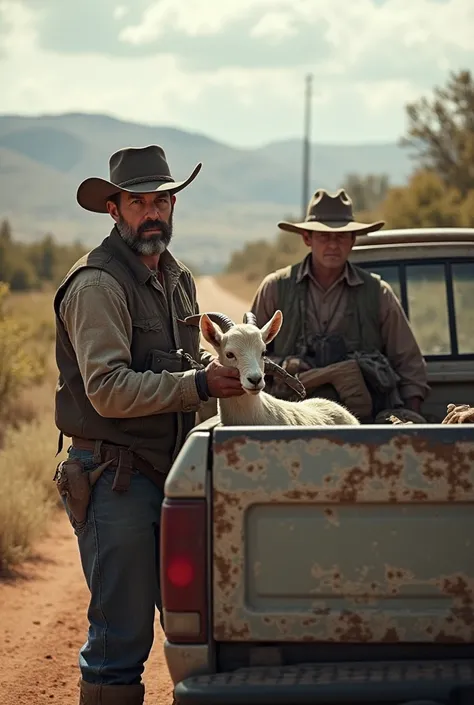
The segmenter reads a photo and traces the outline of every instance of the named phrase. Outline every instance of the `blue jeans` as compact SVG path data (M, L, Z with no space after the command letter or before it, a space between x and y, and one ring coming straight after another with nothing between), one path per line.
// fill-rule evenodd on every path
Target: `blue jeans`
M140 683L144 667L153 643L155 608L159 608L162 625L159 571L159 533L163 492L141 473L133 473L128 491L121 493L111 490L116 471L106 469L93 488L86 521L78 527L67 512L77 537L83 571L91 594L88 612L89 627L87 640L80 651L78 661L84 681L97 684L124 685ZM81 459L85 464L85 471L96 468L91 451L80 450L70 447L68 457Z

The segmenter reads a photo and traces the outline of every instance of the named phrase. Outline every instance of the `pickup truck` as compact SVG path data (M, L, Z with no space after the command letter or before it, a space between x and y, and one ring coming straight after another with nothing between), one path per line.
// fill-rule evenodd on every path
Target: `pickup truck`
M474 399L474 229L382 231L359 239L350 260L379 274L393 286L413 326L428 365L431 392L422 410L427 425L363 425L355 427L223 427L216 416L198 424L190 433L166 480L161 533L161 580L165 628L165 654L177 705L389 705L474 705L474 425L441 425L448 403L472 403Z

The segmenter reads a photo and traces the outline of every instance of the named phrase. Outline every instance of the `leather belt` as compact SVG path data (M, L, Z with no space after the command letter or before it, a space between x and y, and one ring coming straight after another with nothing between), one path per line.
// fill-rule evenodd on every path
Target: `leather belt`
M130 484L130 479L132 474L135 470L144 475L163 491L166 477L163 473L156 471L151 464L133 451L125 447L99 440L91 440L73 436L71 440L71 444L73 448L93 451L94 455L94 459L98 464L110 461L109 469L117 468L112 489L116 491L123 492L127 490Z

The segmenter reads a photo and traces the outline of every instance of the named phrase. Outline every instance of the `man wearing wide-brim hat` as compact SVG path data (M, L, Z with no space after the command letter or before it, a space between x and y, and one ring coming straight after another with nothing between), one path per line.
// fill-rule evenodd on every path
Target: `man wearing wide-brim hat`
M91 592L87 641L80 651L80 705L141 705L145 696L141 675L153 641L155 604L162 613L159 585L159 531L164 481L194 422L196 412L208 398L243 394L237 371L223 366L200 347L199 328L183 325L183 319L199 312L193 275L168 249L172 236L176 194L193 182L201 167L199 163L189 177L177 182L172 176L162 146L121 149L109 158L110 179L88 178L78 187L77 198L79 205L90 212L108 214L114 222L109 235L67 272L55 295L56 350L59 378L56 393L56 423L60 432L60 449L63 434L71 438L67 461L57 467L56 482L78 540L82 567Z
M428 389L425 361L400 303L389 285L379 277L349 262L349 256L358 236L380 230L385 222L362 223L354 219L351 199L343 188L332 194L319 188L309 202L305 220L297 223L282 221L277 224L281 229L301 236L310 253L299 263L281 269L266 276L256 292L252 306L259 325L266 323L277 308L283 311L282 329L269 350L273 358L293 373L297 373L313 395L328 396L344 403L364 422L385 420L393 408L404 409L406 417L419 422L424 419L419 413ZM274 379L270 390L279 396L282 391Z

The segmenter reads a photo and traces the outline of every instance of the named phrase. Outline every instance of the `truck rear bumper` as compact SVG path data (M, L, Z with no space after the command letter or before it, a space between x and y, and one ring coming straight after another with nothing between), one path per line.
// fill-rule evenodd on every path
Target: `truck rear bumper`
M430 699L437 705L450 705L454 703L474 703L474 660L453 660L449 661L419 661L330 663L326 664L292 666L275 668L245 668L227 673L219 673L188 678L175 685L175 700L178 705L291 705L367 705L371 704L384 705L404 703L411 700Z

